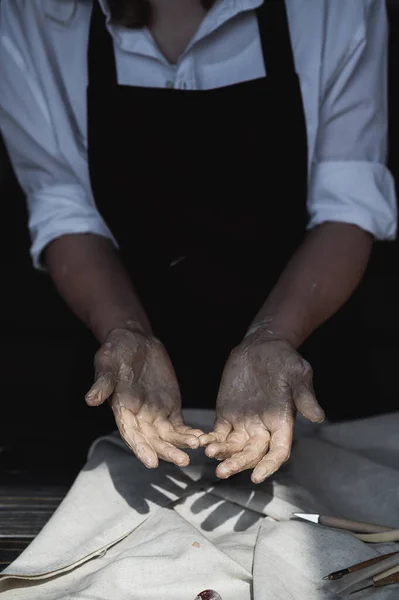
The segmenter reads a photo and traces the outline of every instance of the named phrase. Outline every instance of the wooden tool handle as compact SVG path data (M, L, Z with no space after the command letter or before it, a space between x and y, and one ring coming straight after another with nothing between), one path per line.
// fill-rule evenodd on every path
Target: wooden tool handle
M322 525L329 527L346 530L358 533L369 534L373 534L386 532L391 530L391 528L384 526L373 524L359 522L340 518L333 517L329 517L321 516L318 522Z
M360 534L356 533L355 536L359 539L365 542L370 543L382 543L399 542L399 530L391 530L386 532L371 534Z
M396 554L398 554L399 551L395 552L394 552L379 556L365 561L352 566L347 569L350 573L358 571L378 563ZM399 570L399 566L394 568Z
M399 583L399 573L390 576L375 582L373 587L383 587L388 585L397 584Z
M377 575L373 578L374 582L376 582L382 579L393 576L394 575L398 575L399 577L399 566L395 566L397 567L394 567Z

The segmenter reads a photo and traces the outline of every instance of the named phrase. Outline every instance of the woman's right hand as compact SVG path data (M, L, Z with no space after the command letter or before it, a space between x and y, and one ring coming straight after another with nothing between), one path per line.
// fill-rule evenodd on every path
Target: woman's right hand
M163 345L155 338L137 331L126 329L114 329L95 356L96 377L93 386L86 396L86 403L91 406L97 406L109 399L120 434L139 460L148 468L156 468L160 458L182 467L189 465L189 456L179 448L199 448L199 438L204 432L187 427L183 421L180 392L175 373L169 357Z

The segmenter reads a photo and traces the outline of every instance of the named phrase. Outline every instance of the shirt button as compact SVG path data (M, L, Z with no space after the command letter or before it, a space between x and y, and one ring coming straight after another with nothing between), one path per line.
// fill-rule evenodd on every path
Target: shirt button
M168 80L166 83L166 87L170 89L173 89L175 86L174 82L172 80Z

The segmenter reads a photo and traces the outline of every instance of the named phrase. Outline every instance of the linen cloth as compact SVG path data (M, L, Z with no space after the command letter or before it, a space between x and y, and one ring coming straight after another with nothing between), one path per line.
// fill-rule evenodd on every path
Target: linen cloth
M21 556L0 575L0 591L3 600L192 600L204 589L214 588L224 600L326 600L348 596L347 578L337 582L323 581L322 577L330 572L399 548L399 544L365 544L350 533L292 519L292 512L314 512L370 522L399 528L399 413L346 423L315 426L297 419L292 456L289 462L268 481L258 486L252 485L248 472L226 481L216 481L215 462L206 458L203 451L191 451L191 464L186 470L163 462L157 470L146 470L115 433L96 441L90 450L88 460L65 499L47 525ZM185 414L188 423L206 430L212 428L213 411L190 411ZM353 596L391 600L399 598L398 585Z

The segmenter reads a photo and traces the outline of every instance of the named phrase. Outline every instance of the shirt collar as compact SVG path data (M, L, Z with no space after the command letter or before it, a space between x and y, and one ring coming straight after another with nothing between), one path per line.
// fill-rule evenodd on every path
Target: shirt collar
M238 13L248 10L253 10L262 4L263 0L218 0L212 11L212 17L219 20L234 16ZM67 22L73 18L77 10L78 0L45 0L45 11L47 16L56 21L63 22ZM107 23L110 24L110 12L108 0L91 0L94 2L99 1L101 7L107 18Z
M227 10L232 11L241 11L250 10L262 4L262 0L219 0L216 4L217 7L222 7ZM110 16L110 12L108 2L108 0L92 0L95 1L99 1L103 11L105 15Z
M210 34L223 24L231 19L241 12L244 12L256 9L262 4L264 0L217 0L216 4L212 8L208 16L204 21L190 45ZM122 27L112 25L109 7L107 0L93 0L93 2L99 1L102 9L107 18L107 26L111 34L122 49L128 52L148 53L150 41L148 37L140 30L127 30Z

